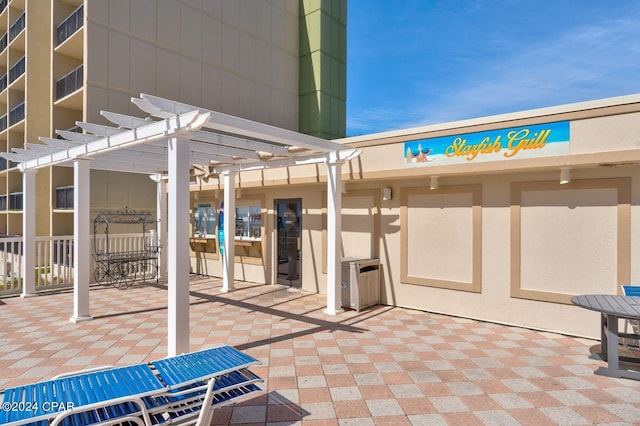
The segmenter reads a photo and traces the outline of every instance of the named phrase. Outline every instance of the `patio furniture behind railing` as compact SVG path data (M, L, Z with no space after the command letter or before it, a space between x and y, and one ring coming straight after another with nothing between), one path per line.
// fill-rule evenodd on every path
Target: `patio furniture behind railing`
M96 283L116 286L122 288L130 287L137 279L144 281L158 278L158 260L159 246L146 239L147 233L155 232L156 221L149 211L124 208L119 210L106 210L99 213L94 219L94 236L105 235L106 241L105 246L101 248L94 237L94 250L93 255L95 264L94 275ZM115 248L110 245L109 234L111 226L133 226L141 229L145 245L141 247L126 247Z
M37 292L69 287L73 285L74 268L73 261L74 235L64 236L40 236L35 238L36 247L35 252L35 288ZM23 275L22 269L23 261L23 238L16 236L0 236L0 296L18 294L22 293ZM107 251L107 242L111 252L141 250L145 247L156 245L154 233L150 231L144 235L140 233L110 233L108 242L105 234L92 237L94 246L103 251ZM95 262L92 258L91 270L95 270Z

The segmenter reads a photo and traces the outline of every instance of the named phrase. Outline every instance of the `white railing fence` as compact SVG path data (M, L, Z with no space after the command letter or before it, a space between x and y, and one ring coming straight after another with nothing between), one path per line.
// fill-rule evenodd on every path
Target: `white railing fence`
M73 285L73 236L54 236L52 237L35 237L36 247L35 259L36 267L36 291L40 291L64 287L69 287ZM0 295L21 294L23 280L22 276L23 248L22 237L10 237L8 238L0 238ZM125 251L142 250L147 246L156 244L154 233L140 234L110 234L108 240L105 235L98 235L95 244L96 250L106 251L114 253ZM90 266L91 274L91 283L95 282L93 274L95 267L92 257ZM92 253L94 248L94 242L92 238L91 245Z

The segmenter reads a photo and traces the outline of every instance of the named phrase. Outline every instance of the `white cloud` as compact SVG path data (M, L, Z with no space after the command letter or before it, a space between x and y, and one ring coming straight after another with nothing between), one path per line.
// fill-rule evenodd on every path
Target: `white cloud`
M475 76L467 81L466 85L443 89L447 92L427 103L414 101L413 105L422 111L420 117L398 123L399 128L408 127L561 104L640 92L637 75L640 68L640 26L632 19L604 22L592 26L579 28L564 34L553 42L542 45L533 45L499 64L486 64L483 68L474 70Z
M596 22L590 25L568 29L555 39L519 46L519 49L508 49L511 55L482 61L479 49L469 48L467 52L450 51L449 63L437 63L440 68L467 66L470 70L465 77L450 84L444 82L439 86L416 87L421 82L411 82L414 87L392 99L383 99L382 107L377 104L371 108L348 113L347 129L351 135L419 126L503 113L622 95L640 92L638 73L640 69L640 26L633 17L636 13L629 13L628 17L614 20ZM508 45L518 46L516 40Z

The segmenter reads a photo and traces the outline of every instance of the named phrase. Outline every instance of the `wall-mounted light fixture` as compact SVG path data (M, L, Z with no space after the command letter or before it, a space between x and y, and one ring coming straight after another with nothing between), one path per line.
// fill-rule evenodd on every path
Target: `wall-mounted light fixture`
M433 190L438 189L439 185L439 183L438 181L439 177L437 176L431 176L430 181L430 189Z
M560 184L567 184L571 182L571 177L570 170L572 170L568 167L564 167L560 169Z
M382 198L384 201L388 201L392 199L392 189L389 187L386 187L382 188Z

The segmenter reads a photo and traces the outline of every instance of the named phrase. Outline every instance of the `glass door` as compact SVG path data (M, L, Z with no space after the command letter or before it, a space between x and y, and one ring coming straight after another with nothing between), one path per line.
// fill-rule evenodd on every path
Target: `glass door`
M294 287L301 287L301 225L302 199L283 199L281 200L275 200L275 209L277 213L277 221L276 225L277 233L277 283Z

